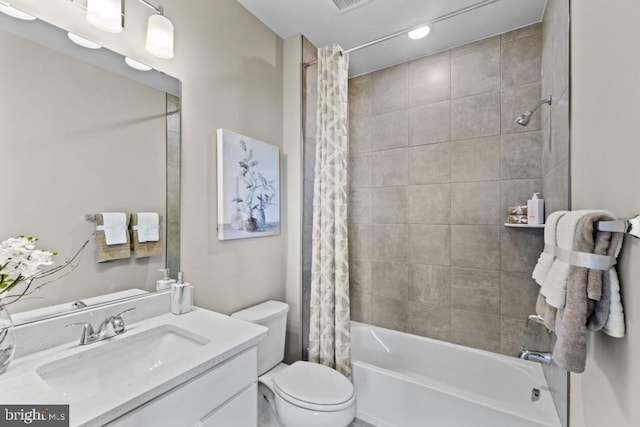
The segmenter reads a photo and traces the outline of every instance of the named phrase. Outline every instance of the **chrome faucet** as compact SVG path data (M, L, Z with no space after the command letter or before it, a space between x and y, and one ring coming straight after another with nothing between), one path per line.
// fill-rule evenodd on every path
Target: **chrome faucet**
M97 331L95 331L90 323L86 322L74 323L66 325L66 327L77 326L83 326L83 331L80 340L80 345L85 345L110 338L116 335L123 334L126 330L125 323L121 316L125 313L135 309L135 307L126 310L116 315L107 317L100 325Z
M522 346L518 357L523 360L528 360L546 364L551 364L553 360L553 355L549 352L544 352L532 350L527 350Z

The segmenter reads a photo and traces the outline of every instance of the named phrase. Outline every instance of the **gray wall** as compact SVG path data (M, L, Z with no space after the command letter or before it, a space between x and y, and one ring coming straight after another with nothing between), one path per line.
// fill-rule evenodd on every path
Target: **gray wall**
M302 298L303 346L303 359L307 359L310 312L311 266L313 207L313 200L316 139L316 120L318 93L317 88L317 64L303 69L303 125L303 137L304 167L303 188L304 195L303 206L303 245ZM304 63L317 60L317 48L303 36L303 50L302 54Z
M531 348L546 340L540 328L525 329L525 318L533 313L538 287L529 277L542 247L542 230L505 229L506 207L525 203L534 191L542 191L542 119L538 111L527 128L515 124L515 118L539 101L541 93L542 26L535 25L358 77L350 80L350 263L352 316L354 320L515 356L523 343Z
M572 24L571 29L572 71L571 94L571 117L572 147L571 151L572 205L573 209L592 208L610 210L621 218L630 218L640 213L640 200L638 188L640 181L638 130L638 119L640 115L640 58L636 49L628 50L640 37L640 2L633 0L606 2L595 0L571 1ZM640 426L640 310L640 240L626 236L617 268L620 279L627 331L626 337L617 340L602 333L588 334L588 354L585 373L571 375L571 427L598 427L602 426L633 427Z
M554 211L569 209L569 105L570 101L569 78L569 0L548 0L542 26L542 97L552 95L554 99L551 108L543 105L543 137L542 160L543 183L547 215ZM568 423L568 372L552 363L543 367L560 419L565 427Z

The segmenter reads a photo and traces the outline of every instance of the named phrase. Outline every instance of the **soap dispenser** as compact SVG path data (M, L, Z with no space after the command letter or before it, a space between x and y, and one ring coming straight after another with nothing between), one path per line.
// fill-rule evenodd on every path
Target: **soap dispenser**
M170 289L173 284L176 283L176 280L169 277L170 271L170 269L166 268L165 269L161 269L158 271L163 272L164 276L163 278L157 281L156 282L156 291L158 291Z
M541 193L534 193L531 199L527 201L528 220L528 224L544 224L544 201L541 197Z
M177 283L174 283L171 287L172 291L171 300L171 305L170 309L172 314L180 315L191 311L193 299L193 289L190 283L184 282L184 277L183 272L179 272Z

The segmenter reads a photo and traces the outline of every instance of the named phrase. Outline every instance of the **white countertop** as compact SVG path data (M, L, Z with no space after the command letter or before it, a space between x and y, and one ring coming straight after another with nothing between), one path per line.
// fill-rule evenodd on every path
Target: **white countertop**
M194 307L193 311L179 316L168 313L129 324L125 333L107 340L83 346L79 345L77 340L23 356L13 360L4 374L0 375L0 401L4 404L70 404L70 426L100 426L126 413L255 345L267 334L267 328L207 310ZM100 395L73 402L66 401L62 395L48 385L36 372L37 368L47 363L72 356L87 350L107 346L114 341L155 328L162 325L173 325L208 339L209 343L185 353L181 360L170 363L152 371L133 376L122 386L105 388ZM78 340L81 333L78 329Z

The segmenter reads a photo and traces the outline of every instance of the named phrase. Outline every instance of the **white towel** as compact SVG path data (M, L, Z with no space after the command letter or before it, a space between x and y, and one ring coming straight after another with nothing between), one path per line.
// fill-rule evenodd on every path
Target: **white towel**
M611 294L610 299L610 304L609 315L605 325L602 330L603 332L612 337L621 338L625 336L625 328L624 313L620 293L620 286L618 276L615 268L611 268L608 273L610 278L610 290ZM622 247L622 238L614 256L617 258Z
M550 270L555 259L553 251L556 245L557 227L558 221L569 211L557 211L550 214L547 219L544 230L544 237L545 249L540 255L531 277L540 285L542 286Z
M126 213L120 212L102 212L103 222L103 226L97 226L96 229L100 231L104 231L106 245L114 245L127 243L127 235L128 231L127 226L127 217Z
M553 263L549 272L542 284L540 292L546 299L547 304L553 307L561 309L565 307L566 301L567 282L571 265L556 258ZM568 212L559 219L557 227L556 239L558 248L570 251L572 251L576 232L577 225L581 218L588 213L596 211L581 210L577 211Z
M155 242L159 241L159 216L157 213L149 212L139 212L137 215L137 225L133 228L137 230L138 240L139 243L151 242Z

